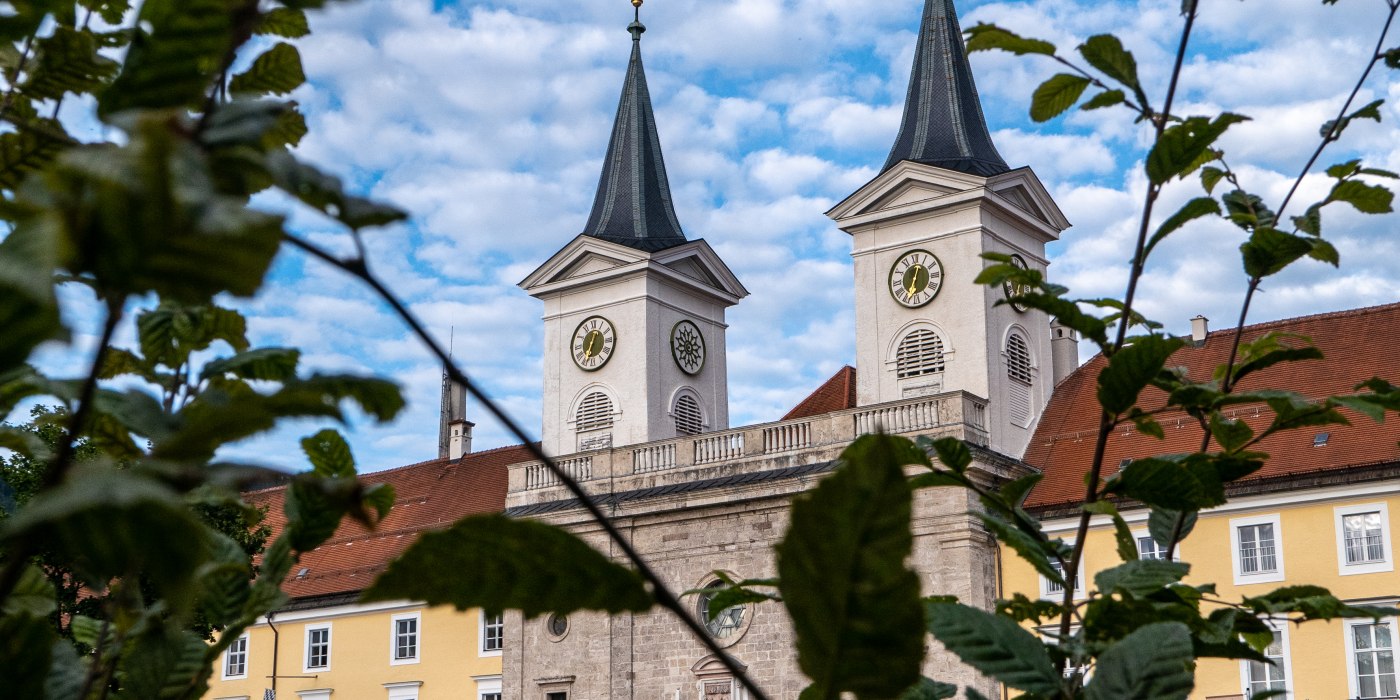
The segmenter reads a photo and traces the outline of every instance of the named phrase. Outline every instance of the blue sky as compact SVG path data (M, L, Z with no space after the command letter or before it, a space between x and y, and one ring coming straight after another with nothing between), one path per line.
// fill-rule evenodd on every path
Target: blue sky
M588 215L629 51L627 0L378 1L338 4L312 17L313 35L299 41L310 82L296 93L312 126L299 154L346 179L353 189L397 204L413 213L411 222L371 234L373 265L444 340L455 326L455 351L465 368L533 432L539 426L541 306L514 285L580 231ZM822 213L878 173L897 129L923 0L649 0L642 9L644 58L676 209L688 236L708 240L753 293L728 315L731 424L773 421L853 357L854 316L849 241ZM1229 161L1254 190L1277 202L1356 78L1385 14L1381 0L1349 0L1328 8L1318 0L1205 1L1179 104L1186 115L1227 109L1255 117L1224 139ZM1050 277L1084 297L1121 296L1143 188L1140 163L1147 133L1120 110L1077 113L1040 126L1026 118L1030 93L1055 70L1049 60L976 53L972 63L994 140L1010 166L1033 166L1074 225L1051 250ZM244 307L256 343L302 347L307 368L380 373L403 382L411 407L395 425L355 422L348 434L365 471L398 466L435 456L439 368L382 306L350 279L292 252L283 252L267 289ZM1364 217L1339 210L1326 218L1327 234L1343 253L1340 272L1311 261L1266 284L1250 319L1257 321L1400 300L1396 216ZM1160 96L1179 32L1179 0L979 2L958 2L964 28L984 20L1070 48L1094 33L1115 32L1134 51L1150 94ZM1188 229L1162 247L1142 286L1143 311L1180 333L1199 312L1221 328L1236 316L1244 283L1235 252L1241 235L1229 225L1203 224ZM1362 157L1375 166L1400 171L1400 139L1395 139L1400 78L1379 69L1358 103L1386 97L1385 125L1359 124L1323 161ZM297 438L315 428L299 424L229 449L227 456L298 468ZM288 210L303 235L328 247L348 249L345 235L307 211L269 199L264 205ZM471 403L478 450L510 443L504 432ZM1199 194L1198 183L1170 187L1161 212ZM46 366L75 367L71 348L48 348ZM1320 197L1327 184L1314 178L1302 194ZM81 358L92 329L78 328Z

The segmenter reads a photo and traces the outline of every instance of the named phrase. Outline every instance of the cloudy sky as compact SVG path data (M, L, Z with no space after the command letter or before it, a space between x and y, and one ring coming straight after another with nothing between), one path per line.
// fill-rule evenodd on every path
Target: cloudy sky
M515 285L582 229L592 200L630 48L627 0L450 2L446 0L381 0L333 5L312 18L313 35L299 41L310 82L296 93L312 125L300 155L345 178L353 188L412 211L411 223L377 232L370 239L374 266L444 340L455 326L455 352L465 368L533 432L539 427L541 306ZM734 425L774 420L853 357L853 293L848 239L822 213L878 173L898 127L923 0L649 0L643 8L645 62L676 209L688 236L709 240L753 294L729 312L730 416ZM1227 109L1255 117L1224 139L1229 162L1255 191L1277 203L1316 143L1318 126L1337 111L1372 49L1385 9L1383 0L1348 0L1327 8L1318 0L1216 0L1205 5L1184 76L1180 113L1197 114ZM1076 113L1041 126L1026 118L1030 93L1054 68L1047 60L983 53L971 59L994 140L1010 166L1031 165L1074 225L1050 250L1052 278L1082 297L1121 296L1142 193L1141 159L1146 135L1122 110ZM308 368L383 373L403 382L411 407L395 425L353 424L349 436L366 471L398 466L435 456L439 368L388 312L353 281L291 251L282 254L267 290L246 305L255 343L302 347ZM1326 218L1326 233L1342 252L1341 271L1309 261L1265 285L1250 319L1258 321L1400 300L1400 249L1395 216L1365 217L1337 210ZM997 2L960 0L963 27L987 21L1070 48L1095 33L1116 32L1135 53L1148 90L1159 102L1179 32L1178 0ZM1203 312L1218 329L1235 317L1244 286L1236 251L1241 233L1226 224L1192 226L1161 248L1142 286L1142 310L1175 332L1187 332L1187 318ZM1384 125L1361 124L1324 157L1324 164L1360 156L1377 167L1399 170L1400 73L1379 70L1357 103L1388 97ZM312 427L300 424L237 447L228 454L299 468L296 439ZM291 210L296 226L317 243L345 250L345 236L305 211ZM477 450L508 444L510 438L473 403ZM1163 212L1200 193L1194 182L1169 189ZM1327 185L1316 179L1303 192L1316 197ZM803 294L791 294L791 280L803 279Z

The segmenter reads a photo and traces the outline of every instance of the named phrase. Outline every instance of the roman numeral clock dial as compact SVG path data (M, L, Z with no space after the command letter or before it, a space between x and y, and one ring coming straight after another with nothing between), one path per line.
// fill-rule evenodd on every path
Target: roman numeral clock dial
M915 308L923 306L934 299L941 287L943 276L943 269L937 257L925 250L911 250L897 259L890 271L889 286L891 294L898 303L906 307Z
M613 352L616 340L614 328L610 321L600 316L591 316L582 321L574 332L570 348L570 353L575 363L584 371L596 371L606 364Z

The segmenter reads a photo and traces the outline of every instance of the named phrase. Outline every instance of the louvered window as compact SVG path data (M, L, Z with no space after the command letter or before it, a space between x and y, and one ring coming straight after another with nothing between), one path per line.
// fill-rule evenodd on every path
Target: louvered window
M583 432L611 427L613 423L613 410L611 401L606 394L599 392L592 392L585 396L579 406L576 416L576 432Z
M930 329L916 329L905 336L898 347L896 361L898 378L903 379L944 372L945 365L943 343L940 337Z
M1009 337L1007 343L1007 358L1008 376L1013 379L1027 384L1031 384L1031 365L1030 354L1027 342L1021 335L1013 333Z
M702 417L700 407L696 399L689 394L681 394L676 401L673 412L676 430L679 435L694 435L702 432Z

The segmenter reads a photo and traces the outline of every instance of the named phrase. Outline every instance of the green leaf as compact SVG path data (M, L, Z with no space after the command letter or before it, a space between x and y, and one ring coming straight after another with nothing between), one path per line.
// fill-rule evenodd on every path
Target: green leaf
M1037 122L1045 122L1061 114L1072 107L1090 83L1089 78L1060 72L1042 83L1034 92L1030 109L1030 117Z
M1293 223L1298 230L1304 233L1315 236L1320 236L1322 224L1321 211L1321 204L1314 204L1308 208L1303 216L1297 216L1292 218Z
M945 700L956 697L957 692L957 685L935 681L923 676L915 685L906 690L903 694L899 696L899 700Z
M348 444L336 430L325 429L312 436L301 439L301 445L316 475L326 477L353 477L355 473L355 462Z
M13 190L27 174L44 167L56 158L67 146L64 141L49 134L51 129L58 134L64 133L57 124L44 119L40 125L52 128L36 129L23 129L0 134L0 189Z
M151 624L133 643L129 654L125 656L123 684L124 692L135 698L174 698L186 696L194 679L202 678L209 670L209 647L200 636L171 624Z
M1054 546L1045 539L1043 534L1038 536L1024 531L999 516L989 513L977 513L978 517L997 539L1011 548L1045 578L1055 583L1064 584L1063 576L1051 563L1050 557Z
M1105 593L1118 592L1141 598L1160 592L1167 586L1181 581L1190 570L1190 566L1184 563L1152 559L1132 559L1112 568L1101 571L1095 575L1095 583L1099 590Z
M1187 223L1195 219L1210 215L1221 215L1221 210L1217 202L1213 198L1205 197L1192 199L1162 223L1146 245L1143 256L1144 260L1161 240Z
M1049 697L1060 695L1061 678L1043 644L1029 632L1011 620L959 603L932 602L925 605L929 632L964 662L986 675L1014 688L1037 695Z
M970 450L964 442L956 438L947 437L938 439L932 442L932 447L940 462L946 467L960 474L966 471L972 462L972 456Z
M1394 195L1389 189L1379 185L1371 185L1361 181L1349 179L1337 183L1333 188L1326 201L1330 202L1337 201L1349 203L1357 210L1363 213L1373 214L1388 213L1393 211L1392 207Z
M1212 435L1226 452L1234 452L1244 447L1254 436L1254 432L1244 420L1225 418L1221 413L1211 413L1209 427Z
M1109 480L1105 490L1139 500L1147 505L1179 510L1196 510L1222 504L1225 499L1223 484L1213 465L1207 461L1207 455L1190 455L1180 460L1149 458L1135 460Z
M51 661L56 635L47 619L24 615L0 616L0 673L4 679L6 695L16 698L44 698L45 682ZM72 645L67 642L60 640L58 643Z
M289 153L282 151L269 154L267 162L276 186L306 204L338 220L352 229L384 225L406 219L408 214L396 208L346 194L339 179L298 161Z
M309 34L310 30L305 13L299 10L285 7L278 7L264 13L260 19L255 33L261 35L273 35L288 38L299 38Z
M1377 619L1397 615L1397 609L1389 606L1356 606L1347 604L1335 596L1326 588L1312 585L1296 585L1282 587L1261 596L1244 598L1243 604L1260 614L1278 615L1297 613L1309 620L1326 620L1342 618L1368 618Z
M299 52L295 47L282 41L257 57L247 71L234 76L229 85L230 92L237 94L287 94L306 82Z
M117 62L98 53L99 46L95 36L89 31L56 26L52 35L35 42L37 50L33 67L20 89L26 95L35 100L55 100L70 92L79 95L95 91L116 74L119 67Z
M206 364L200 372L201 379L231 374L236 377L249 380L286 381L294 378L300 357L300 351L290 348L275 348L269 347L246 351L230 357L217 359Z
M1117 416L1126 412L1135 405L1142 390L1161 374L1168 358L1186 343L1183 339L1149 335L1140 338L1111 357L1108 364L1099 374L1097 396L1102 409L1110 415Z
M620 566L564 530L535 521L512 519L499 514L466 517L445 530L424 534L365 591L361 601L408 599L424 601L431 605L449 604L461 610L477 607L490 611L519 609L529 618L548 612L563 613L586 610L645 612L654 604L637 573Z
M1113 503L1109 501L1097 501L1092 503L1087 503L1083 506L1084 510L1091 513L1110 516L1114 525L1117 552L1122 560L1126 562L1138 560L1140 555L1135 537Z
M168 488L131 471L80 464L62 485L39 494L7 523L0 540L10 544L21 539L50 547L72 562L79 579L96 590L105 588L110 579L139 573L178 608L190 602L195 582L192 576L206 556L205 527L196 520L177 495Z
M1146 107L1147 101L1140 84L1135 60L1131 52L1125 50L1120 40L1112 35L1093 35L1078 47L1078 51L1092 66L1111 78L1129 88L1137 95L1141 105Z
M1200 165L1199 159L1230 126L1248 120L1246 116L1226 112L1212 120L1205 117L1192 117L1167 127L1149 153L1146 164L1146 171L1153 184L1163 184L1175 177L1187 174Z
M1239 351L1240 359L1232 374L1233 383L1237 383L1245 377L1271 366L1285 362L1294 362L1324 358L1322 352L1313 345L1311 339L1306 336L1289 333L1269 332L1251 341L1241 344ZM1301 345L1285 345L1282 341L1288 339L1296 341ZM1216 371L1217 378L1223 377L1223 368Z
M4 600L0 612L7 616L14 615L26 615L38 618L45 618L57 608L55 589L41 569L31 564L26 564L23 568L18 582L10 594Z
M1087 111L1105 108L1125 103L1126 99L1125 93L1121 90L1114 89L1100 92L1081 105L1081 110Z
M1225 171L1219 168L1210 166L1202 167L1200 176L1203 187L1210 195L1216 186L1226 175Z
M1041 40L1022 37L999 27L984 23L980 23L965 31L967 36L966 49L969 53L978 51L999 50L1007 51L1017 55L1038 54L1052 56L1057 52L1054 44Z
M233 37L232 15L225 0L146 0L142 5L135 23L134 35L121 72L113 83L99 95L98 116L105 120L118 113L135 108L185 107L203 101Z
M1228 216L1232 222L1241 228L1248 231L1258 227L1271 227L1276 221L1276 215L1267 206L1259 196L1239 190L1233 190L1222 196L1222 200L1226 207Z
M1094 675L1087 688L1085 700L1121 700L1127 698L1142 700L1185 700L1194 687L1194 661L1190 631L1184 624L1176 622L1158 622L1143 626L1108 648L1099 658Z
M1182 518L1181 530L1178 536L1178 541L1185 539L1193 529L1198 517L1197 511L1193 510L1185 511L1183 519L1182 512L1160 507L1155 507L1150 510L1148 522L1149 532L1154 540L1164 548L1170 543L1178 518Z
M1277 273L1313 250L1315 239L1286 233L1268 226L1261 226L1254 229L1248 240L1240 246L1245 273L1254 279L1262 279Z
M776 550L781 593L794 626L799 665L828 698L849 691L861 698L897 696L918 680L924 639L918 577L905 565L914 545L911 532L912 494L902 468L910 441L878 433L860 437L842 452L840 467L816 487L793 500L789 531Z

